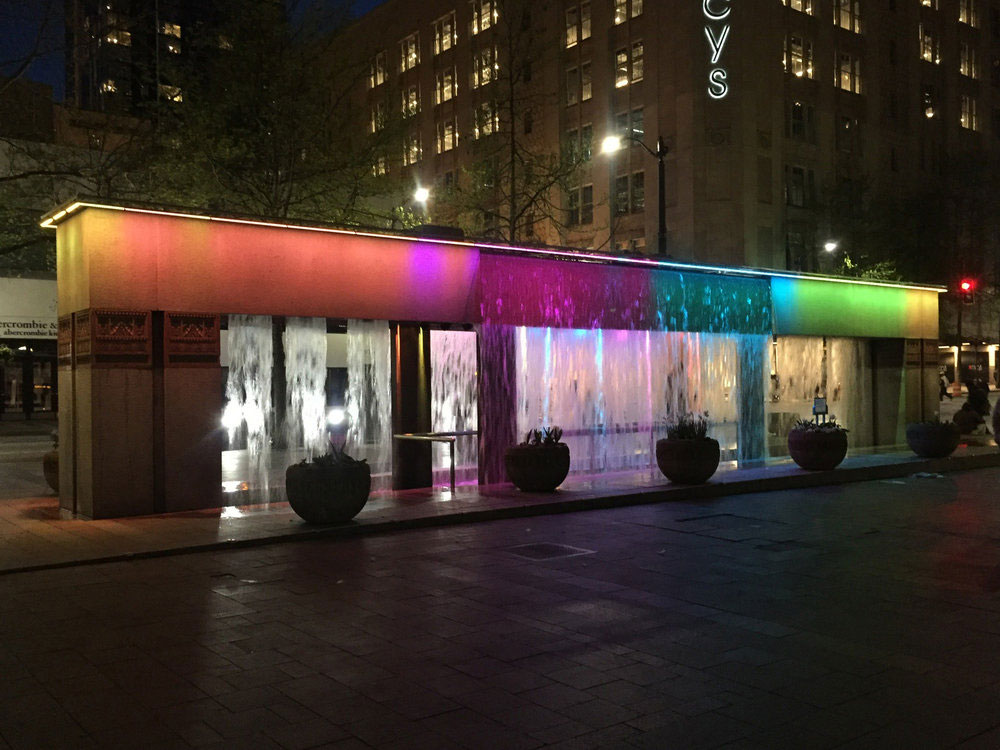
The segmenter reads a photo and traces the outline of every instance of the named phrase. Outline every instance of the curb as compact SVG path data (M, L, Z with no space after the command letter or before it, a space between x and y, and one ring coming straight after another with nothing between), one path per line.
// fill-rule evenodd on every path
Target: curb
M300 530L281 535L201 544L10 568L0 570L0 576L189 554L235 550L291 542L355 538L375 534L566 513L675 501L711 500L726 496L808 488L903 477L922 472L941 474L959 472L1000 466L1000 452L992 451L970 455L935 459L914 459L880 465L839 468L829 471L811 472L799 471L793 474L740 480L711 482L700 485L654 487L615 495L559 500L548 494L523 494L528 503L501 508L462 511L449 514L392 520L375 519L333 526L304 527Z

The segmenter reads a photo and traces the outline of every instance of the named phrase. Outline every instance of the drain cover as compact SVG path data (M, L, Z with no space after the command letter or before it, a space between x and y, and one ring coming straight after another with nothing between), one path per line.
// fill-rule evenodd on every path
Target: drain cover
M532 560L546 560L592 554L596 551L559 544L549 543L533 543L513 547L508 549L510 553L522 558Z

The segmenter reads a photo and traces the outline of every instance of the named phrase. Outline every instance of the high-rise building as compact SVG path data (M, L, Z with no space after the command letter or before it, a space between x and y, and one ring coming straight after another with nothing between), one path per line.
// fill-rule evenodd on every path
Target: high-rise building
M69 105L81 109L115 113L136 113L147 103L159 101L182 101L184 91L171 80L170 69L188 58L200 42L217 47L227 43L216 31L220 16L218 3L182 0L66 0L65 20L66 32L66 100Z
M552 189L553 210L534 218L533 236L541 241L606 249L657 252L659 203L657 143L662 137L665 172L666 251L674 257L712 262L806 269L829 268L836 254L865 252L852 244L849 227L860 206L938 186L962 184L970 167L991 163L1000 141L1000 4L980 0L493 0L389 0L361 18L350 30L351 40L370 61L370 71L358 88L364 127L376 128L389 106L406 114L406 147L374 168L409 171L415 181L432 187L431 218L437 220L433 195L456 181L478 179L470 170L482 139L503 138L512 131L553 154L575 147L587 160L571 180ZM621 135L623 148L609 155L600 146L608 135ZM523 87L522 108L510 106L514 80ZM532 36L530 54L504 53Z

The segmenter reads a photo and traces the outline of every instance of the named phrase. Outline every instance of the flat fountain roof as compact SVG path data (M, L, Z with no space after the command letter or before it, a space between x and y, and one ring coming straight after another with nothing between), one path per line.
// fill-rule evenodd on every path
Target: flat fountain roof
M468 247L492 253L584 263L592 263L669 270L682 273L687 272L763 278L779 278L822 281L854 285L908 289L941 293L947 292L946 286L867 279L765 268L727 266L688 262L653 256L625 256L567 247L506 245L490 240L429 238L401 232L367 228L347 228L319 222L297 221L232 214L210 214L194 208L123 202L83 197L68 201L46 213L40 221L41 228L53 228L86 209L94 209L154 215L221 223L394 240L438 245Z

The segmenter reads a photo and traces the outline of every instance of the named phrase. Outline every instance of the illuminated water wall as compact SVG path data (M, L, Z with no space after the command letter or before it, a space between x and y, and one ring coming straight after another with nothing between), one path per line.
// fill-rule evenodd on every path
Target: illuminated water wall
M274 419L272 404L272 373L274 363L272 329L272 318L267 316L231 315L229 319L229 338L230 360L226 390L227 407L223 422L228 426L230 443L234 443L238 432L245 429L247 462L246 479L254 500L268 500L269 475Z
M391 487L392 434L391 397L392 378L391 365L390 331L387 321L347 320L347 359L348 381L346 400L347 422L346 449L349 454L358 459L367 459L371 469L373 490Z
M283 338L286 393L285 427L286 443L289 449L302 448L307 458L327 452L326 417L327 339L325 318L301 318L291 317L286 320Z
M430 337L431 359L431 429L435 432L468 432L478 430L477 353L477 334L471 331L432 330ZM475 436L461 436L456 438L455 449L456 481L470 481L476 479L478 462L478 444ZM450 457L447 444L433 443L433 468L435 483L448 483Z

